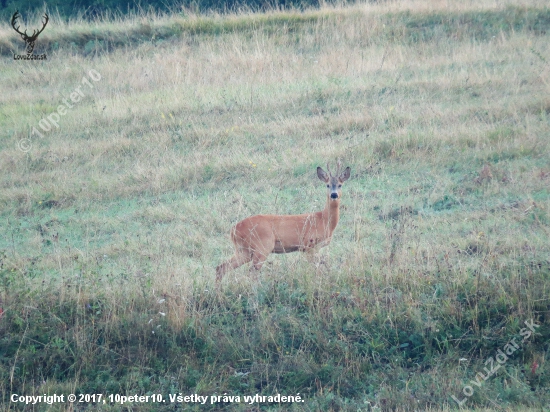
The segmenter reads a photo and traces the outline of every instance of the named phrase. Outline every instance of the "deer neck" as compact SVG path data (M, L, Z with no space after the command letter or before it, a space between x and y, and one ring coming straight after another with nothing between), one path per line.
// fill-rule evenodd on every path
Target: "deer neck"
M322 213L323 220L325 223L328 230L329 236L331 236L337 225L339 220L339 213L340 199L335 200L331 200L330 197L327 197L327 202L325 208Z

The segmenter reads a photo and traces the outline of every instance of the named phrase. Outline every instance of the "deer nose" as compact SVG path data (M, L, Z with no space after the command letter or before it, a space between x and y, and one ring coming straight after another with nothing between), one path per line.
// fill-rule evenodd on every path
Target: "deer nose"
M332 192L330 196L332 199L336 199L338 198L338 194L334 192L333 193Z

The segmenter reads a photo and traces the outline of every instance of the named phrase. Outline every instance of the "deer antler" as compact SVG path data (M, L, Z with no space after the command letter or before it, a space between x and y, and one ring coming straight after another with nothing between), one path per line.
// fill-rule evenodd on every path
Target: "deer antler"
M43 26L35 35L33 29L33 36L30 37L36 39L40 33L44 30L49 20L49 17L47 13L45 13L43 18L45 19L43 22Z
M338 157L337 162L337 169L336 176L339 177L340 175L341 165L341 161Z
M12 17L11 22L11 24L15 31L27 42L34 42L37 38L40 33L44 30L49 20L49 17L47 13L44 14L44 17L45 21L43 21L43 27L37 31L33 29L33 33L31 36L27 35L27 30L23 31L22 33L19 29L20 25L19 24L16 28L16 23L17 19L21 16L17 10Z
M327 170L330 176L332 176L332 174L329 167L329 163L327 161Z
M12 17L11 22L11 24L15 31L23 37L24 40L27 37L26 30L25 31L23 34L19 29L20 26L15 26L17 18L21 16L17 10Z

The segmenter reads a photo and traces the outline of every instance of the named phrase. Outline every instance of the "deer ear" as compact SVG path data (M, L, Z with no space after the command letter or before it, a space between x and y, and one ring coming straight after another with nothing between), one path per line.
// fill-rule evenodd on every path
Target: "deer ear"
M348 166L341 174L339 177L339 181L342 182L343 182L349 179L350 175L350 171L351 171L350 167Z
M317 167L317 175L320 180L326 183L329 181L329 177L327 173L320 167Z

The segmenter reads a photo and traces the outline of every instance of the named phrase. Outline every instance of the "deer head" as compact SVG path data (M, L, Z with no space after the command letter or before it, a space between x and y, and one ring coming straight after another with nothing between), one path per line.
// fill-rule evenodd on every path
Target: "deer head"
M337 200L341 198L341 189L342 185L345 181L349 179L350 175L350 167L348 167L340 174L341 164L340 160L338 160L337 165L337 170L335 176L333 176L327 162L327 167L328 173L326 172L320 167L317 168L317 174L320 180L327 184L328 193L328 197L332 200Z
M14 29L21 37L27 44L26 50L29 55L33 52L35 42L39 35L45 28L49 20L49 17L46 12L44 15L44 19L42 28L38 30L33 30L33 35L27 35L27 29L23 33L19 29L19 24L16 28L17 19L21 16L17 10L12 17L11 24Z

